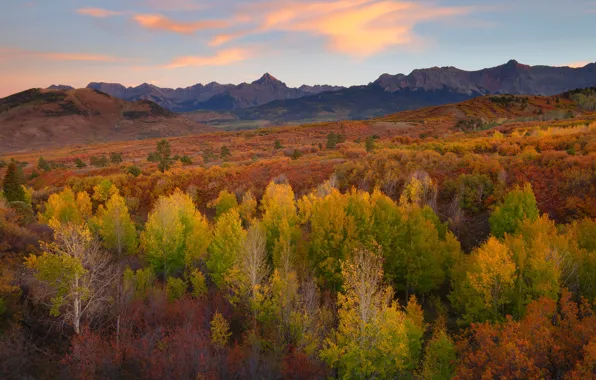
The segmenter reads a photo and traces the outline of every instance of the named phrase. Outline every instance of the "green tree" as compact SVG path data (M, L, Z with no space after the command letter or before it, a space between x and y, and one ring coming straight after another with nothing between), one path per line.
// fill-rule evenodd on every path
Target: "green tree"
M158 169L163 173L171 167L172 163L171 153L171 149L170 145L168 141L163 139L157 143L156 155L156 159L158 163Z
M343 135L334 133L335 132L330 132L327 136L327 141L326 145L327 149L335 149L338 143L344 142L345 141L345 137Z
M448 380L454 377L457 360L455 344L446 332L444 328L435 329L431 339L428 343L425 349L424 362L422 368L421 375L422 379L429 380Z
M400 378L412 372L412 367L416 365L424 329L422 311L413 298L409 304L405 313L392 298L392 288L383 286L382 258L380 253L363 250L357 250L350 261L342 263L342 271L345 293L338 293L338 314L339 322L337 330L326 340L320 354L322 359L338 372L338 377L344 379L387 379Z
M536 220L539 215L539 211L537 207L536 200L530 184L526 183L523 188L517 186L505 196L503 203L495 208L489 219L491 231L495 237L503 238L506 233L511 234L516 232L521 222L525 219Z
M129 167L128 166L127 171L128 173L135 177L138 177L142 172L140 168L138 166L134 165Z
M367 152L372 152L374 149L375 148L374 143L374 138L371 136L370 136L366 138L365 143L365 147Z
M43 254L39 256L30 255L26 262L26 266L33 270L36 280L48 289L49 297L40 299L44 302L49 302L51 306L50 314L55 317L62 317L64 321L72 326L76 334L80 333L82 320L92 318L104 312L111 301L109 291L118 276L118 272L113 269L109 255L104 252L86 225L69 222L61 223L55 219L49 222L54 231L54 243L42 243Z
M90 164L95 167L104 167L108 166L109 162L109 161L106 155L103 155L99 157L93 156L90 157Z
M224 190L219 193L218 198L209 203L209 207L214 207L216 211L216 218L219 218L223 214L229 211L238 207L238 203L236 195L227 191L228 190Z
M179 273L185 268L192 268L196 263L204 258L211 239L211 230L205 217L196 210L191 198L177 189L170 197L160 197L156 205L150 214L141 237L142 244L148 261L156 274L162 274L165 278Z
M166 292L168 300L171 302L182 298L186 292L187 284L183 279L172 277L168 277L166 284Z
M224 145L224 146L221 147L220 156L222 159L226 159L227 157L231 156L231 153L228 147Z
M80 169L83 168L84 168L88 165L86 163L79 158L77 156L74 161L76 167Z
M242 224L237 208L232 210L220 216L216 223L214 231L213 239L209 248L209 256L206 262L207 268L215 284L221 289L225 286L226 282L225 277L238 259L244 246L244 242L246 237L246 231L242 228Z
M123 161L122 157L122 153L112 152L110 154L110 162L113 164L118 164L122 162Z
M185 155L180 158L180 162L184 165L192 165L192 159L187 155Z
M25 192L23 188L24 180L22 169L18 166L16 162L13 161L8 165L6 173L3 180L3 190L4 196L8 202L21 201L25 202Z
M134 253L137 247L138 243L136 230L134 224L131 219L124 199L117 192L107 201L105 209L99 217L99 233L102 238L105 247L115 251L120 256L124 253Z
M283 146L279 140L275 140L274 145L274 149L277 150L279 149L283 149Z
M453 282L453 291L450 298L454 306L462 312L461 323L466 324L490 320L494 321L502 319L505 314L505 306L511 304L515 284L516 266L512 258L512 253L505 244L492 236L485 244L478 248L455 270Z
M40 156L38 160L37 168L46 172L47 172L51 170L50 163L41 156Z
M293 245L294 230L298 222L294 191L289 184L277 184L271 181L266 189L261 202L261 209L263 214L262 221L266 232L267 250L271 255L275 251L281 251L281 247L275 247L286 243ZM290 238L290 242L286 240L283 244L279 242L281 234L280 229L284 222L286 225L286 232L291 235L285 238Z
M99 184L93 187L93 194L92 199L100 203L104 203L113 195L118 193L118 189L111 181L107 179L103 179Z

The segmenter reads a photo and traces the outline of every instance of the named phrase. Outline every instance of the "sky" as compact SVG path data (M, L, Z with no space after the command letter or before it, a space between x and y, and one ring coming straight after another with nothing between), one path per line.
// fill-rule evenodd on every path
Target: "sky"
M0 0L0 97L30 88L61 84L84 88L89 82L111 82L134 86L145 83L174 88L215 81L222 83L252 82L267 72L291 86L306 84L358 85L372 82L382 74L408 73L415 69L437 66L453 66L468 70L497 66L513 59L528 65L580 66L596 61L596 0L507 0L495 1L471 0L150 0Z

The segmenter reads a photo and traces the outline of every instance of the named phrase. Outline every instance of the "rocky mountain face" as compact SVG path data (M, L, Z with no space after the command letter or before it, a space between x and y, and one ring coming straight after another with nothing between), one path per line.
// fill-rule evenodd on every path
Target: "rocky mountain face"
M118 98L130 101L141 100L150 100L165 108L177 112L188 112L198 110L227 111L239 110L262 105L275 100L293 99L326 91L338 90L344 88L337 86L302 86L298 88L291 88L268 73L252 83L243 83L238 85L222 84L213 82L206 85L198 84L190 87L173 89L167 88L162 88L146 83L136 87L125 87L119 84L91 82L87 87L98 90Z
M370 85L382 87L386 92L394 92L406 90L421 91L434 91L446 89L455 93L471 95L502 94L553 95L577 88L592 86L596 84L596 64L592 63L582 68L540 66L529 66L512 60L503 65L476 71L466 71L451 67L435 67L427 69L414 70L410 75L399 74L395 75L384 74Z

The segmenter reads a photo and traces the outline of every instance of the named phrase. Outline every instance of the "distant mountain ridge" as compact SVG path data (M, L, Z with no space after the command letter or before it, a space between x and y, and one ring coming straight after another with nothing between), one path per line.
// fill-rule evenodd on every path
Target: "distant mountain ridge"
M162 88L146 83L136 87L128 87L115 83L101 83L93 82L88 84L87 88L96 89L118 98L129 101L144 100L150 100L169 110L177 112L187 112L199 110L229 111L243 109L257 106L281 99L294 99L322 92L343 89L343 87L323 85L311 86L304 85L299 88L288 87L285 83L266 73L259 79L251 83L242 83L238 85L224 84L212 82L206 85L198 84L189 87L173 89L169 88Z
M372 85L381 87L388 92L394 92L408 89L413 90L435 91L446 88L453 92L471 95L504 94L512 94L539 95L548 96L558 94L572 89L593 86L596 82L596 63L592 63L580 68L541 66L530 66L521 64L515 60L511 60L503 65L476 71L467 71L452 67L435 67L427 69L417 69L407 76L403 74L392 75L388 74L381 75Z
M550 96L578 88L596 86L596 62L579 68L525 65L513 60L502 65L475 71L468 71L449 66L413 70L410 74L384 74L370 84L348 87L322 85L291 87L267 73L254 82L235 85L214 82L176 89L164 88L145 83L136 87L128 87L115 83L90 83L88 87L127 101L150 100L167 109L176 112L210 112L208 119L214 119L219 112L224 119L247 120L261 120L276 124L288 122L369 118L406 110L458 102L480 96L493 94L532 95ZM68 87L60 85L56 89Z

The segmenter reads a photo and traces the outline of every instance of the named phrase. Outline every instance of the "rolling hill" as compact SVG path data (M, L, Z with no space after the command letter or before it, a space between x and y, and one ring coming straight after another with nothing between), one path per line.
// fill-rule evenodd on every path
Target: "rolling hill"
M115 98L96 90L88 89L66 90L52 90L32 89L0 99L0 152L56 146L68 144L79 144L183 135L211 131L211 128L173 113L149 101L130 102Z

